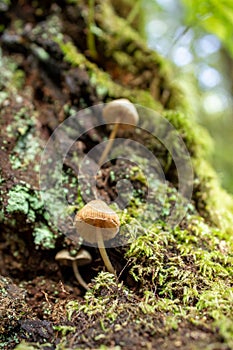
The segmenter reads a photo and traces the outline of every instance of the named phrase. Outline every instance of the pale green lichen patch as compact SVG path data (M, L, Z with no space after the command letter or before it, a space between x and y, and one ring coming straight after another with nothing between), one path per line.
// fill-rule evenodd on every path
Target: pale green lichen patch
M49 227L45 225L41 224L36 226L33 232L34 242L37 248L38 247L42 247L45 249L51 249L55 248L56 238L57 240L57 235L53 233Z
M30 164L30 163L34 163L36 158L41 152L41 146L39 142L39 139L31 133L26 133L26 135L22 135L17 142L16 146L14 147L13 152L10 156L10 160L12 165L12 169L17 169L21 168L23 169L27 168ZM35 172L39 170L35 163L34 168Z
M34 222L36 218L36 213L41 214L42 212L43 204L41 200L38 192L32 190L25 184L19 184L11 188L8 194L8 203L6 209L7 212L10 213L18 212L22 213L26 215L29 222Z
M25 292L11 281L10 278L6 278L1 276L0 279L0 311L1 315L0 320L0 346L3 350L7 348L7 343L11 340L17 340L17 336L14 331L10 332L10 331L16 328L20 321L23 317L27 316L32 312L26 303L25 298Z
M24 184L18 184L10 189L8 196L8 202L6 207L6 211L8 214L12 214L16 213L26 215L26 223L36 223L32 233L36 247L40 247L44 249L50 249L54 248L56 240L59 234L56 228L52 229L53 225L51 221L51 217L48 212L45 211L44 204L41 199L39 191L34 190ZM43 223L38 224L37 221L38 217L43 218L44 221L49 224ZM13 220L11 220L11 224L18 224Z
M24 82L25 76L24 72L22 70L18 69L18 65L16 61L11 58L7 57L2 54L2 50L0 48L0 68L1 72L0 81L0 86L1 90L6 90L8 94L12 93L16 93L18 90L22 88ZM3 101L5 100L7 96L1 95L3 99Z

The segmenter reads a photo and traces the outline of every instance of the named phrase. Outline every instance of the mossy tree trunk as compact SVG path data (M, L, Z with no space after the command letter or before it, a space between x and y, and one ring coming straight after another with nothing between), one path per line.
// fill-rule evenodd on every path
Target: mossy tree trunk
M121 1L122 7L115 1L52 1L32 2L24 1L0 2L1 29L0 124L1 128L0 147L0 182L1 190L0 233L0 269L1 277L0 338L4 348L11 349L24 339L34 344L20 344L17 349L36 349L46 342L51 350L59 343L66 348L94 349L103 345L117 349L173 349L177 347L184 349L233 349L232 237L233 209L232 198L222 191L215 174L205 159L209 147L208 134L189 119L189 107L182 92L173 82L172 70L168 62L149 49L136 30L140 20L137 16L127 23L135 2ZM87 107L121 97L159 112L173 124L182 137L192 158L194 173L192 207L179 226L171 230L159 223L148 223L141 215L136 203L127 211L125 220L142 234L130 246L110 250L110 257L118 271L119 279L105 272L96 249L89 249L93 257L93 264L80 271L86 275L91 288L83 298L84 291L75 282L70 267L60 268L54 257L57 251L65 247L71 251L79 249L78 244L67 238L62 230L53 225L41 199L39 182L40 158L47 141L56 127L70 116ZM64 186L70 204L84 205L78 191L77 170L73 163L66 159L64 165ZM173 165L166 150L160 148L149 139L143 140L158 158L166 171L173 200L176 189L176 178ZM98 189L107 201L116 195L116 181L122 177L118 173L118 163L107 166ZM83 156L87 150L101 141L109 133L103 128L91 133L77 143L77 153ZM131 165L128 170L128 175L141 192L145 191L145 180L139 170ZM171 203L162 204L166 206L168 216Z

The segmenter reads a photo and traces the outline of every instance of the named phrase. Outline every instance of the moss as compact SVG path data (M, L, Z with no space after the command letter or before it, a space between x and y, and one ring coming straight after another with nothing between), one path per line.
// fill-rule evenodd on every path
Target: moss
M221 315L221 316L215 320L214 325L219 331L219 333L223 340L226 344L231 350L233 347L233 330L232 313L229 318Z
M154 338L161 337L167 341L172 330L173 334L173 342L176 335L174 331L178 332L181 324L190 323L190 327L193 331L197 326L204 327L206 319L210 315L206 312L206 308L200 309L195 309L190 303L181 307L180 300L177 298L173 299L168 297L158 297L155 288L151 284L152 291L145 290L139 299L132 291L127 289L122 283L118 283L113 277L107 273L100 273L95 279L91 285L92 289L86 293L83 302L74 301L67 304L67 309L69 322L74 322L81 317L87 329L91 321L92 326L92 333L88 333L88 341L97 345L103 339L105 344L109 344L108 339L114 331L114 339L118 339L116 333L121 332L121 340L120 345L124 347L129 344L124 336L122 330L133 329L141 334L142 329L145 338L145 332ZM231 324L228 318L224 328L223 320L224 320L222 312L219 316L218 321L222 328L220 331L227 344L231 344ZM216 323L209 318L208 333L215 332ZM85 344L85 333L82 333L77 344ZM133 347L133 340L131 339L131 347ZM225 296L227 300L227 292ZM232 301L230 297L229 303Z
M69 332L73 332L75 331L75 327L71 326L64 326L61 325L57 326L53 326L53 328L54 330L59 332L59 334L60 332L62 337L66 336Z
M108 73L89 61L74 43L61 34L60 22L51 17L48 31L43 37L57 42L64 56L64 60L71 66L78 67L88 72L90 83L99 99L107 101L113 98L125 97L136 103L160 112L170 121L183 138L192 158L195 175L193 202L187 206L187 212L182 222L171 228L167 222L175 206L177 214L185 203L174 186L176 181L171 170L171 164L166 153L159 147L158 142L148 140L148 146L158 157L170 180L170 184L154 179L151 194L146 198L147 180L138 165L128 169L127 177L134 183L138 185L128 207L123 210L120 218L122 226L120 236L129 238L128 245L116 248L114 253L123 255L127 261L126 276L123 283L111 274L102 272L96 276L83 300L74 300L66 304L67 320L62 312L62 322L54 327L62 340L57 349L83 348L88 341L89 347L103 349L113 345L113 338L125 349L129 340L128 330L142 339L148 336L154 340L161 338L165 347L170 335L175 339L177 333L191 329L203 328L208 336L215 334L230 347L232 347L232 298L233 292L232 288L233 238L232 232L233 214L233 199L221 190L216 175L205 160L206 155L211 151L212 144L206 132L189 119L181 91L173 85L171 71L168 63L158 55L150 51L140 37L127 23L124 19L116 16L109 2L102 3L97 1L95 22L92 30L98 47L104 48L104 57L119 67L120 71L119 77L129 75L139 82L133 87L123 80L114 83L110 68ZM21 213L26 216L28 222L33 223L32 228L35 246L46 249L54 249L59 234L50 221L50 215L44 211L37 191L21 183L10 188L6 210L7 214ZM34 130L34 113L22 106L14 117L14 122L8 129L8 136L14 138L16 133L18 141L11 159L13 169L23 168L23 158L17 158L17 153L23 154L26 166L33 162L39 147ZM66 189L53 188L58 194L67 195L69 202L77 204L76 209L82 207L84 203L76 180L74 174L66 172L62 176L62 183ZM1 86L11 85L17 72L17 65L3 59L0 64L9 64L10 70L5 72L6 83L0 78ZM47 61L52 54L37 46L32 48L33 52L40 61ZM53 307L52 303L43 303L41 314L54 322ZM33 30L32 40L43 35L43 25L39 25ZM148 165L138 155L134 155L133 160L140 165ZM117 183L118 173L110 171L110 181ZM156 123L145 115L145 123L156 127ZM30 349L33 345L22 343L17 349ZM63 108L68 115L74 113L76 108L67 109L68 104ZM134 288L126 285L132 280L136 282ZM1 294L5 297L7 291L4 287ZM32 348L41 348L44 346L35 344ZM204 344L217 345L208 340ZM135 348L132 337L130 347ZM7 95L0 96L4 102ZM78 6L82 3L71 1ZM193 348L205 348L201 345ZM83 12L88 13L85 6ZM31 153L26 152L29 147ZM174 342L170 348L174 348Z
M206 212L206 217L223 231L225 232L229 240L233 232L232 230L233 214L233 199L231 195L221 188L220 182L217 175L213 169L206 160L202 159L198 159L193 161L194 166L198 177L198 184L199 190L197 194L198 200L201 204L202 202Z
M108 42L108 51L106 54L112 57L112 52L123 51L122 46L126 47L125 54L129 55L135 52L139 54L141 51L143 56L143 61L141 64L145 63L145 60L149 61L153 61L159 65L169 65L159 55L152 51L147 48L145 42L142 38L128 23L124 18L117 16L110 2L108 1L104 4L99 0L99 6L100 10L96 14L96 18L98 23L105 34L102 39ZM129 66L132 65L132 58L129 57ZM143 54L145 52L149 54L149 56ZM140 55L139 59L142 57ZM120 62L118 62L120 66ZM131 52L128 51L131 50Z
M45 347L45 345L47 349L52 348L52 344L47 343L41 344L31 343L23 341L20 344L15 347L15 350L41 350L39 349L43 350Z
M142 327L149 332L155 332L154 325L150 316L148 315L143 317L143 307L138 307L135 297L132 292L121 283L118 282L112 274L101 272L95 279L92 284L92 289L85 294L84 302L80 302L74 301L67 304L68 319L71 321L75 320L78 314L82 314L85 315L85 323L89 323L92 319L92 324L98 323L100 327L94 327L91 338L98 343L103 339L104 339L106 345L106 339L111 339L111 333L113 332L117 333L123 329L122 327L126 328L133 324L138 330ZM124 340L122 340L122 346L124 346Z
M38 155L41 151L41 147L39 143L39 141L37 137L31 133L26 133L26 135L24 135L20 136L16 145L13 150L12 155L11 153L10 159L12 166L13 169L18 169L22 168L23 169L27 168L30 164L34 164L36 159ZM38 172L40 167L35 164L34 167L33 166L34 171Z
M149 91L131 90L130 91L126 88L122 89L121 86L113 82L108 74L100 70L95 64L91 63L80 53L77 50L71 42L63 43L60 39L59 44L64 54L67 61L73 65L81 68L84 67L88 69L90 77L92 83L100 94L99 96L102 98L107 95L111 97L112 95L116 98L122 97L129 98L132 102L154 109L152 110L162 111L162 109L152 97ZM194 126L194 122L189 121L186 115L181 112L175 111L164 111L163 114L174 126L184 140L191 155L200 159L208 154L211 150L213 146L210 137L204 129L196 125Z
M224 279L231 276L230 266L232 262L232 255L225 256L221 249L223 238L221 231L210 227L206 225L201 217L191 215L187 223L189 229L183 230L178 227L172 230L165 226L158 223L148 226L148 223L143 223L142 218L138 223L138 230L140 234L134 234L135 239L126 254L127 258L131 258L134 263L131 272L137 281L141 281L143 285L148 282L145 276L149 276L149 283L153 282L156 278L156 285L161 286L161 295L166 290L170 290L171 295L173 289L176 290L175 278L183 280L183 286L195 283L201 288L206 286L206 283L214 279L216 275ZM188 260L192 263L194 270L186 270ZM151 268L147 263L147 258L151 262ZM179 282L178 289L182 287L182 283ZM155 271L153 266L157 266ZM226 249L230 248L227 244Z
M45 212L44 204L41 199L39 191L34 190L25 184L18 184L10 189L8 193L8 202L6 208L6 212L9 214L22 214L26 216L26 223L30 223L35 224L34 228L32 233L34 238L34 242L37 248L40 247L44 249L54 249L56 240L59 235L57 229L53 227L49 213ZM13 219L11 215L10 219L5 218L5 222L7 219L11 226L17 224ZM38 218L43 218L43 220L38 222Z
M122 89L122 86L112 81L111 77L105 72L98 68L97 65L87 60L87 59L83 54L79 52L72 42L66 42L66 43L59 39L54 39L59 45L64 55L65 60L74 66L78 67L82 69L87 69L92 85L96 88L97 94L102 100L107 96L117 98L123 97L128 98L133 102L158 110L162 109L161 105L156 101L152 97L149 92L137 89L132 90L127 88Z

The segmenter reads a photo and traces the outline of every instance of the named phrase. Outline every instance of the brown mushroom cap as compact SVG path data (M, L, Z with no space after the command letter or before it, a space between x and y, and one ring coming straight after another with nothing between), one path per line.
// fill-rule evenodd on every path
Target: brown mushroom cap
M119 229L120 225L120 221L118 216L106 203L101 200L92 200L87 204L76 214L75 219L75 225L80 236L84 238L87 242L92 243L96 243L98 239L97 240L97 235L100 231L104 240L109 240L115 237Z
M132 127L133 126L137 125L139 118L138 113L134 105L127 99L121 98L123 99L120 99L114 100L107 104L103 109L103 117L107 123L111 124L112 123L116 123L117 119L119 124L124 123L121 126L122 129L128 129Z
M67 262L76 261L78 266L82 266L88 264L92 261L92 258L90 254L87 250L81 248L75 256L71 256L68 250L64 249L56 253L55 260L59 261L64 264L67 264Z

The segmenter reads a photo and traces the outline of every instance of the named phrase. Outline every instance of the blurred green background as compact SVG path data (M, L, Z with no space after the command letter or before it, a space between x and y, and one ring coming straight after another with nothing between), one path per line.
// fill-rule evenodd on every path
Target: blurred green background
M233 164L232 149L233 127L233 6L233 0L210 0L206 1L194 0L140 0L141 6L144 10L144 26L145 36L150 48L154 49L172 62L175 68L174 80L186 91L192 114L195 119L209 130L214 142L213 152L210 156L210 160L217 172L224 188L233 194Z

